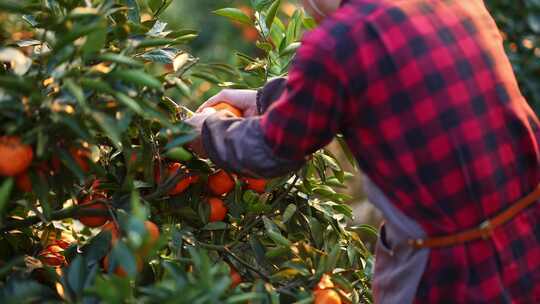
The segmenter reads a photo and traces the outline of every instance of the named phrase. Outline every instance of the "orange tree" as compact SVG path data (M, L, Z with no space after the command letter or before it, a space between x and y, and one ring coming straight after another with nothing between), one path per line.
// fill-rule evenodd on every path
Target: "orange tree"
M279 17L280 1L251 1L256 14L250 16L234 8L220 9L216 13L259 30L259 58L238 54L239 66L201 62L186 50L186 45L198 34L191 30L170 30L158 18L171 0L96 0L0 1L0 303L30 302L261 303L370 303L370 280L373 258L357 233L373 231L368 227L347 227L352 210L344 203L350 198L338 192L348 175L329 151L318 151L302 170L268 181L251 179L221 171L208 160L198 158L183 147L197 136L181 120L191 113L169 97L179 92L187 98L193 95L195 79L213 82L222 86L258 88L271 77L285 75L303 29L312 27L314 23L299 10L287 21Z

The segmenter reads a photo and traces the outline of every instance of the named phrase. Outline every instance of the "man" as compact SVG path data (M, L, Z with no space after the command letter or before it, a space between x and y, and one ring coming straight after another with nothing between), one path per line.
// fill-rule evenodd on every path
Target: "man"
M540 303L540 209L538 184L540 180L539 121L522 96L503 48L501 35L481 0L347 0L305 0L306 9L322 22L318 28L305 36L287 80L273 81L259 92L226 90L207 101L189 122L201 130L205 151L217 165L238 173L267 177L277 176L300 167L306 156L329 143L336 133L343 134L366 176L369 199L383 212L386 220L376 251L376 264L373 285L376 303ZM244 110L248 117L241 120L207 108L218 101L226 101ZM283 94L266 110L266 105L277 96L284 82Z

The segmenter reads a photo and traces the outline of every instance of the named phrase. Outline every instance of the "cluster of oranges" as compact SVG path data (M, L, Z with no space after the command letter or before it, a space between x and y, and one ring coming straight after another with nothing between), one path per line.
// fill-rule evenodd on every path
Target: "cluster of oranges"
M29 145L23 143L20 137L16 136L0 136L0 154L2 157L0 160L0 176L14 177L18 189L24 192L32 192L32 183L28 171L31 164L34 158L33 148ZM73 147L68 150L75 162L83 172L88 172L90 168L89 164L90 152L84 148ZM36 171L39 175L44 176L48 174L56 174L60 171L62 164L58 157L54 156L48 161L43 161L36 165Z

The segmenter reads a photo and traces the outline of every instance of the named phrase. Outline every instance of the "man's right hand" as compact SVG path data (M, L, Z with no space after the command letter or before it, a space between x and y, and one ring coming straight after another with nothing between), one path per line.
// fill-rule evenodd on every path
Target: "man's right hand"
M225 102L242 111L245 118L258 115L257 104L257 91L255 90L226 89L220 92L209 99L198 108L197 112L201 112L206 108L211 107L221 102Z

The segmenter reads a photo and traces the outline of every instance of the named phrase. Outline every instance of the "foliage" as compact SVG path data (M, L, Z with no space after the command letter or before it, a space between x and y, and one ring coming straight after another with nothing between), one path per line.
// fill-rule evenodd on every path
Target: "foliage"
M280 0L253 0L254 16L235 8L221 9L214 13L258 29L260 38L256 45L263 52L259 59L238 52L238 66L203 62L186 51L186 45L197 36L195 30L169 29L159 17L171 0L136 1L132 0L21 0L0 2L0 136L16 136L32 147L34 156L30 167L18 176L0 176L0 303L50 302L239 303L309 303L312 299L312 290L324 273L330 274L344 301L355 303L371 301L369 288L373 260L357 233L368 228L346 227L352 211L345 203L349 198L337 191L349 175L329 151L318 151L302 170L268 182L263 194L247 189L242 177L235 177L235 188L223 198L229 213L224 221L209 222L207 179L217 168L207 160L197 158L183 147L197 135L182 121L190 112L169 98L179 91L187 101L193 97L193 80L210 82L223 87L258 88L271 77L285 75L303 30L315 24L299 10L287 21L279 15ZM110 220L106 226L93 228L83 226L76 218L88 223L88 217ZM161 236L156 240L146 225L148 219L158 224ZM181 193L170 194L187 179L189 188ZM234 270L241 274L242 284L231 285ZM170 171L175 161L180 161L187 167Z
M520 85L522 91L528 101L538 114L540 110L540 13L540 1L536 0L521 0L517 1L507 0L485 0L486 4L490 10L498 25L505 39L505 47L512 64Z

